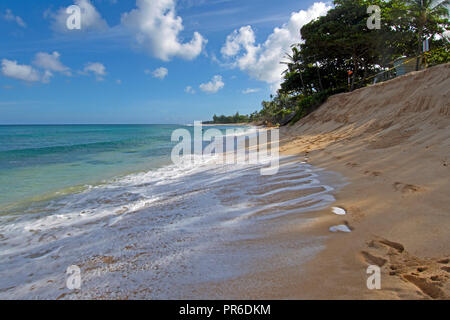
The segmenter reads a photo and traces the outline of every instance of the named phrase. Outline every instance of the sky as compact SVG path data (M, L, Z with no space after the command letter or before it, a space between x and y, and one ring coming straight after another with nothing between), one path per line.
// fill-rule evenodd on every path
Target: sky
M0 6L0 124L188 124L198 120L210 120L214 114L248 114L260 109L261 101L269 99L279 86L284 68L280 62L293 44L301 41L300 30L303 25L327 12L332 7L329 2L289 0L66 0L51 1L1 0ZM73 28L77 23L66 9L73 5L80 7L80 29Z

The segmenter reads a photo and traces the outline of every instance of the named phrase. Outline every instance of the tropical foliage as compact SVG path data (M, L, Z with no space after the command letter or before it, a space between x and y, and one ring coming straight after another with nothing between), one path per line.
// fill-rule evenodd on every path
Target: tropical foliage
M449 29L448 10L449 0L437 2L429 0L335 0L333 9L323 16L307 24L300 30L303 42L299 44L293 44L290 53L286 53L284 80L276 95L271 97L271 100L262 102L262 111L252 115L252 120L273 124L283 124L297 121L322 104L329 96L340 92L353 90L373 83L376 75L388 70L394 70L385 74L383 78L389 78L395 71L393 64L397 58L418 56L418 67L423 59L422 48L422 40L429 39L430 53L427 57L427 64L431 65L450 62L449 41L444 35ZM369 29L367 23L370 16L367 9L371 5L378 5L381 9L381 24L379 29Z
M252 119L252 117L247 115L241 115L237 112L235 115L231 116L227 116L223 115L219 116L215 115L213 117L213 121L203 122L206 124L222 124L241 123L248 123L253 121L251 120L255 120L257 119Z

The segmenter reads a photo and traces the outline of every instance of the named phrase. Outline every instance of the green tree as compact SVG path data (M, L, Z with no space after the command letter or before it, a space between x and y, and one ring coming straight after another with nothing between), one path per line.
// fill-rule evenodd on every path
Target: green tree
M382 55L380 49L385 33L390 31L385 25L381 30L370 30L367 25L368 16L367 9L369 5L378 4L381 8L385 5L383 1L349 0L334 0L335 8L330 10L328 14L304 26L300 31L305 42L301 46L305 64L311 64L319 70L320 74L325 74L329 77L328 83L336 82L337 78L331 79L330 72L336 72L335 76L339 78L339 85L342 85L342 74L346 82L347 71L352 71L351 90L355 88L357 82L362 80L375 70L374 66L380 63ZM328 82L323 76L319 81Z

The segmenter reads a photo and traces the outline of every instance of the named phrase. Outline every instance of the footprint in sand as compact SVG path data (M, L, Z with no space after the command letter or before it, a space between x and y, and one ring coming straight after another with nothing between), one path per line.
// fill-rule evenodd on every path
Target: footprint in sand
M371 176L372 177L378 177L382 175L382 173L378 171L365 171L364 174L367 175Z
M395 182L393 185L394 189L403 193L404 194L413 193L418 192L423 190L419 187L411 184L406 184L399 182Z
M350 162L345 165L348 167L354 168L359 166L359 164Z
M430 297L434 299L436 299L445 298L445 294L442 289L437 286L437 285L433 283L428 281L428 279L423 278L413 275L404 275L403 278L413 284L417 287L424 293Z
M394 242L384 239L382 239L378 241L380 242L380 243L392 248L396 250L400 253L404 252L404 250L405 250L403 245L399 243Z
M382 267L387 261L386 259L373 255L366 251L362 251L361 253L366 262L370 265L376 265L380 267Z
M422 297L434 299L447 299L449 295L445 288L447 288L446 283L450 278L450 267L441 265L449 263L450 259L446 257L437 259L422 259L412 256L407 252L402 244L382 238L377 238L367 243L369 249L360 253L364 262L369 265L373 264L382 267L390 276L395 277L412 285L419 291Z

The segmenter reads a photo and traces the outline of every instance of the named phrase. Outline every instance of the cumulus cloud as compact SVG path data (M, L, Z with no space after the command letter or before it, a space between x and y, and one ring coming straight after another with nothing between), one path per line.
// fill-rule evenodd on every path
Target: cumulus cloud
M197 92L191 87L193 86L188 86L185 88L185 92L190 94L194 94Z
M200 33L195 32L190 42L183 42L180 39L180 33L184 28L181 17L176 15L175 4L175 0L137 0L137 8L127 13L123 14L121 20L123 25L133 34L138 45L144 48L153 56L162 60L167 61L174 57L182 58L187 60L191 60L195 58L202 52L203 48L207 41Z
M260 91L262 89L256 88L249 88L247 89L242 91L243 94L247 94L256 93Z
M49 83L51 78L54 76L54 73L59 73L68 76L72 76L72 73L69 67L65 66L60 60L60 54L56 51L52 53L41 52L37 53L31 65L20 64L16 61L5 59L1 60L1 72L4 76L29 82L38 82ZM102 81L107 73L106 68L103 64L96 62L90 62L84 65L84 69L78 72L78 74L85 75L94 75L98 81ZM32 65L36 67L35 69Z
M213 77L213 78L210 82L203 84L200 85L200 89L204 92L209 93L216 93L225 86L224 82L222 81L222 77L219 75L217 75Z
M279 87L285 67L280 62L288 51L290 53L290 47L293 43L297 43L301 42L300 29L306 24L320 16L324 15L332 8L331 5L321 2L316 2L307 10L292 13L289 21L280 27L275 28L264 43L258 44L256 43L254 31L251 26L244 26L228 35L225 43L221 50L222 55L234 68L238 68L258 80L271 84L275 87Z
M165 78L168 74L168 69L163 67L161 67L152 72L153 77L156 78L161 79L161 80Z
M56 51L52 53L51 54L43 52L41 52L37 53L35 59L33 63L38 67L48 71L58 72L63 74L69 76L71 75L70 68L67 67L62 64L60 60L60 54Z
M67 76L71 75L70 69L62 64L60 60L60 54L56 51L50 54L43 52L37 53L33 62L34 65L41 70L37 70L30 65L23 65L19 64L15 61L4 59L2 61L2 74L5 76L29 82L38 82L49 83L55 72L61 73Z
M23 28L26 28L27 26L23 19L19 16L14 15L12 11L10 9L6 9L6 11L4 15L3 16L4 20L11 22L14 22L19 26Z
M40 74L38 71L31 66L27 65L21 65L16 61L9 60L5 59L2 59L2 67L1 71L4 76L12 78L29 82L36 82L40 81L47 80L49 76L48 73L45 79Z
M88 0L75 0L74 3L80 7L81 11L81 31L102 31L108 29L108 25L92 3ZM63 33L68 32L72 32L75 30L69 30L67 27L67 20L69 16L65 10L68 8L64 7L59 9L57 13L46 12L51 17L53 21L52 26L53 30Z
M96 76L97 81L103 81L106 74L106 67L101 63L96 62L94 63L90 62L86 64L82 72L82 74L89 75L87 74L92 74Z
M237 55L243 48L248 51L252 49L256 51L255 44L255 35L253 29L249 26L243 26L239 30L235 30L232 34L228 35L226 41L225 45L222 47L221 52L223 56L230 57Z

